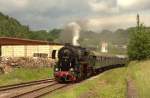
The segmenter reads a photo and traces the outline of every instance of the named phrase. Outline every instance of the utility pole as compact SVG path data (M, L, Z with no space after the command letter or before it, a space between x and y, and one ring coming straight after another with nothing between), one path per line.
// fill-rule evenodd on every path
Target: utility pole
M138 13L137 15L137 26L138 30L140 26L140 17Z

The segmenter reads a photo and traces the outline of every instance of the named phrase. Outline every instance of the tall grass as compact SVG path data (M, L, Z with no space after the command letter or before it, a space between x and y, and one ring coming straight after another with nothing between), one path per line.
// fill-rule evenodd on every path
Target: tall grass
M0 85L4 85L17 83L29 81L35 80L48 78L53 76L52 72L52 68L44 67L46 68L18 68L7 74L1 75L0 76Z
M133 83L134 81L136 88L137 86L137 93L138 93L140 98L150 98L150 92L149 94L150 90L150 60L146 61L141 61L139 62L137 61L130 63L127 72L128 70L128 76L129 76L133 79Z

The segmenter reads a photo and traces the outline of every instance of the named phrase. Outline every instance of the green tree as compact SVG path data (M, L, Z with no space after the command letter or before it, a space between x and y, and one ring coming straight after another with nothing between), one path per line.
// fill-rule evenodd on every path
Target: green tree
M145 59L150 58L150 30L146 29L146 26L145 28L142 24L136 27L138 28L133 32L131 33L130 38L130 39L128 47L128 55L131 61L132 60L141 60Z
M61 31L62 33L62 29L53 29L48 32L47 40L50 41L54 41L54 40L59 38L60 36Z

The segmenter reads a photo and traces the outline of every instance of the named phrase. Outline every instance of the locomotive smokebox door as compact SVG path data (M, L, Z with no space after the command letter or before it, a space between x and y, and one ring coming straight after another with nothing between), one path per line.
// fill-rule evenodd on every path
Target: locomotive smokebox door
M56 50L53 50L52 53L52 59L56 59Z

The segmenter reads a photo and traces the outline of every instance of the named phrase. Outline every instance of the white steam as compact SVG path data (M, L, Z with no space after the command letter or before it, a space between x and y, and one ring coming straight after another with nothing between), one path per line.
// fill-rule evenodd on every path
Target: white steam
M75 22L72 22L68 24L68 28L69 26L72 30L73 35L72 44L76 46L79 46L80 44L79 45L78 41L80 37L80 32L81 28L80 25Z

